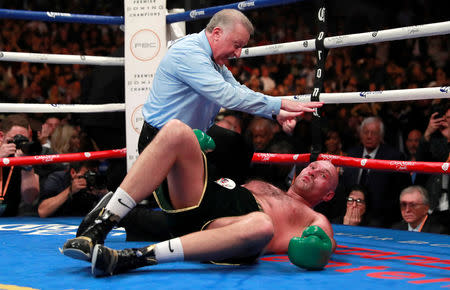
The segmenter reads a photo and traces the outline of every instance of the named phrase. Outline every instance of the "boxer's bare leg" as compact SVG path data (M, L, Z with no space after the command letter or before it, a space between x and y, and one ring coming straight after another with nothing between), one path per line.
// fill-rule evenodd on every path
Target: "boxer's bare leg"
M174 208L180 208L195 205L198 203L203 192L204 180L204 170L202 154L197 140L191 128L178 120L172 120L165 125L150 144L144 150L134 164L119 187L124 190L138 203L150 195L163 180L167 177L171 201Z
M183 236L178 239L174 239L144 248L136 249L127 249L118 251L99 245L95 247L92 264L92 273L97 276L107 274L113 274L126 271L137 268L169 261L218 261L233 258L239 258L255 256L262 253L265 247L270 241L273 236L274 231L272 222L269 216L261 212L254 212L244 216L234 217L229 217L218 219L211 224L207 230L196 232ZM181 254L173 258L167 256L181 250ZM162 259L159 258L161 251L163 254Z

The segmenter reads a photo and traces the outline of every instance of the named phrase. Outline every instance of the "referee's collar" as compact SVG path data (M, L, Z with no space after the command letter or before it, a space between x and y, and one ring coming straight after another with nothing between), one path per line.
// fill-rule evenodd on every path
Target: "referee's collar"
M208 55L212 58L213 56L212 50L208 40L206 36L206 31L204 28L199 34L200 44L202 48L206 51Z

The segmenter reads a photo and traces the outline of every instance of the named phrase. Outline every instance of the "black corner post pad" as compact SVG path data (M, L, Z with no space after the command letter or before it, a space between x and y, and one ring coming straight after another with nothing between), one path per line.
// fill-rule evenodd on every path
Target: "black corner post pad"
M316 70L313 89L310 100L313 101L320 101L320 94L323 89L323 80L325 69L325 64L328 52L324 44L324 40L327 34L327 23L325 1L323 0L316 0L317 12L316 18L318 30L317 36L315 40L317 65L316 66ZM316 109L316 112L313 113L312 123L312 144L311 149L310 162L313 162L317 160L318 156L321 152L322 146L321 126L320 121L320 109Z

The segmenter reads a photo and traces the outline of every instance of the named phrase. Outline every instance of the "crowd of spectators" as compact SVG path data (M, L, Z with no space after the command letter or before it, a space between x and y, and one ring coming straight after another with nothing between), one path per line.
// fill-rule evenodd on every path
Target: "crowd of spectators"
M449 56L450 38L445 35L333 49L329 51L325 67L324 93L402 89L449 86L450 63ZM386 144L405 156L405 160L415 160L418 144L427 129L433 113L446 107L446 100L431 100L358 104L343 104L325 105L321 111L322 118L323 152L339 155L347 155L350 149L360 144L361 123L368 117L377 117L385 124L381 143ZM124 34L116 25L97 25L74 23L59 23L0 19L0 51L104 56L113 55L124 45ZM86 86L93 85L85 80L92 74L92 66L46 64L22 62L0 62L0 103L23 103L75 104L84 103ZM254 90L275 96L307 94L312 92L315 69L315 57L312 53L286 54L231 60L227 65L237 80ZM330 36L423 24L442 21L442 17L436 7L421 1L401 1L386 13L380 12L386 0L375 4L356 4L348 11L330 2L329 31ZM287 153L308 153L311 148L311 114L306 114L290 132L285 132L278 124L236 112L224 112L218 120L218 124L245 135L256 151ZM296 5L250 11L248 15L256 29L248 47L309 39L315 38L314 8L309 4L303 2ZM90 130L77 127L78 115L71 114L57 118L64 124L46 134L46 115L30 113L31 127L42 140L42 144L52 145L58 153L73 152L86 149L83 145L89 143L88 150L96 147L85 134ZM115 5L108 1L25 1L18 3L8 3L0 0L0 6L4 8L106 15L123 15L123 3ZM288 186L297 169L290 167L265 169L254 166L251 176L265 176L280 187ZM346 212L345 204L338 213L324 210L330 219L355 220L354 210ZM64 133L74 140L58 147L58 135ZM352 198L351 204L354 209L362 203L353 201L370 198L361 188L362 197ZM198 1L205 6L235 3L230 1ZM187 32L198 32L203 24L193 24L187 23ZM167 8L182 7L182 1L172 1ZM351 184L339 196L347 198ZM392 200L393 204L398 204L399 189ZM427 180L423 176L419 181L425 187ZM411 174L411 184L415 183L416 174ZM364 219L366 224L371 224L366 215ZM345 172L344 168L339 168L342 177ZM360 12L352 15L357 7ZM369 10L372 14L363 17Z

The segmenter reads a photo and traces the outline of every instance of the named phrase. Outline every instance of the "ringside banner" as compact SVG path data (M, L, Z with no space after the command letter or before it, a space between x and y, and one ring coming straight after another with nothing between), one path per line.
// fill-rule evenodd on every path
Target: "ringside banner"
M127 167L130 168L138 156L137 143L141 128L143 123L142 106L148 96L152 84L153 78L159 63L165 54L167 49L166 42L166 17L167 13L165 0L153 0L143 1L125 0L124 10L125 22L125 83L126 127Z

